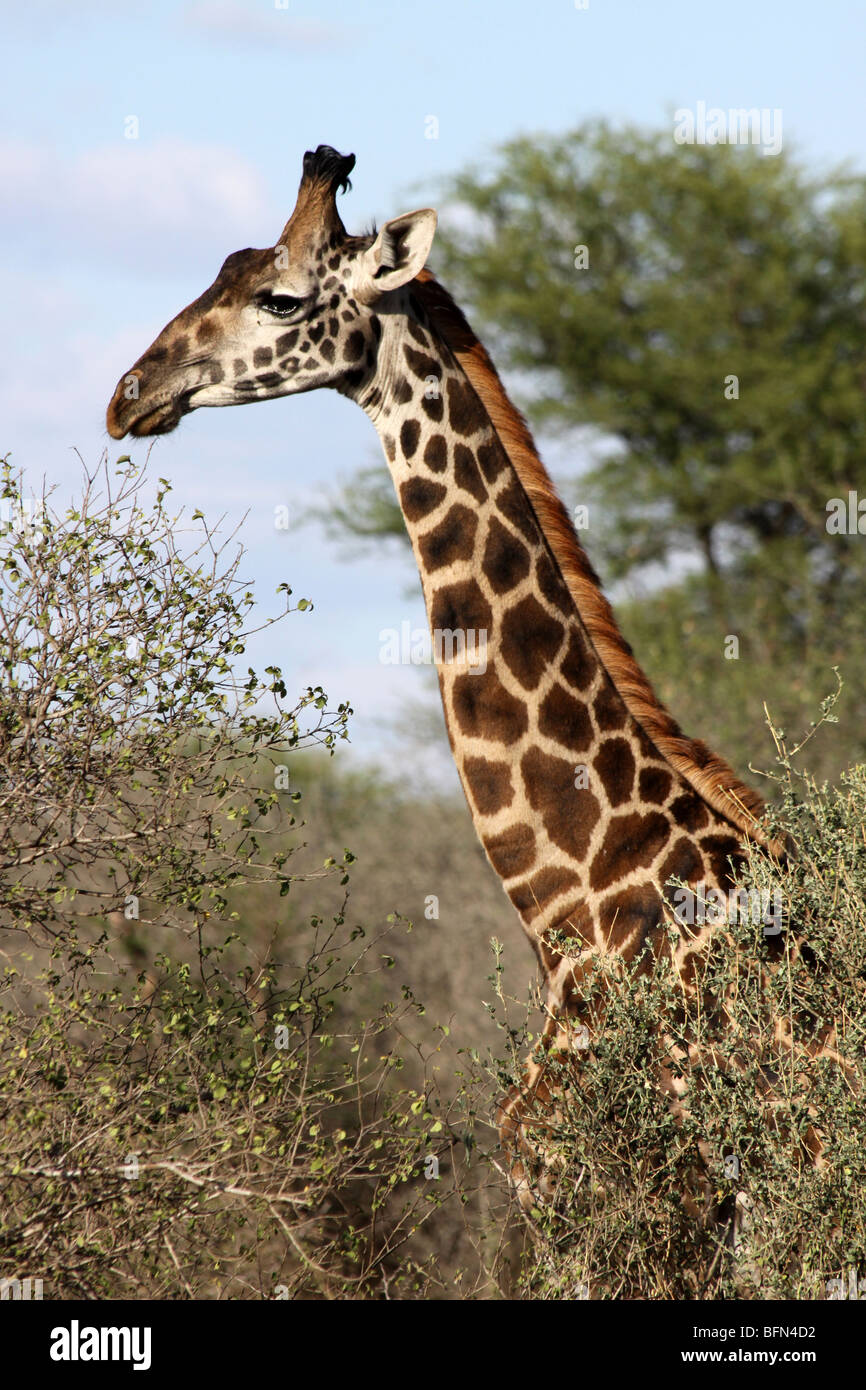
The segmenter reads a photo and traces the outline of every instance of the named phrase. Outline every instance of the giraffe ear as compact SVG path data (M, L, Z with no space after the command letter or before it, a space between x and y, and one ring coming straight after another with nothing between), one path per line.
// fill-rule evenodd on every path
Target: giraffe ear
M371 303L387 292L408 283L423 269L430 251L437 224L437 215L433 209L422 209L396 217L383 225L373 245L361 256L355 290L356 296L364 302Z

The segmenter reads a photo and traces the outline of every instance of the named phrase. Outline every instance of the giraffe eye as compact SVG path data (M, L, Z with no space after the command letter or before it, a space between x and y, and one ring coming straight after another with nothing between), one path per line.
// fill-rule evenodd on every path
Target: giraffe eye
M287 295L264 292L257 296L257 302L260 308L277 318L286 318L296 311L303 304L303 300Z

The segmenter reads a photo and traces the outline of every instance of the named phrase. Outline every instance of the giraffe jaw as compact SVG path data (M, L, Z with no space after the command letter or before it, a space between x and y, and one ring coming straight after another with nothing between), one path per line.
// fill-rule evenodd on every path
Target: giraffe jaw
M230 406L244 404L251 400L266 399L285 393L281 391L238 395L235 391L210 383L202 383L175 394L163 397L154 403L141 400L130 402L121 396L122 381L107 413L107 428L110 435L119 440L127 434L137 437L148 437L170 433L175 430L184 416L203 406ZM129 407L133 404L140 408L136 414L131 413ZM315 380L307 389L323 384Z

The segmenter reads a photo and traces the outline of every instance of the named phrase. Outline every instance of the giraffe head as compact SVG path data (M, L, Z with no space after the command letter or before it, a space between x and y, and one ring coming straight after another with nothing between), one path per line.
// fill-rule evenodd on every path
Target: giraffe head
M328 386L354 395L375 372L381 325L376 309L386 310L385 298L412 280L426 263L436 226L436 213L427 208L389 220L378 233L358 238L347 234L336 207L336 192L347 189L355 156L342 156L326 145L306 154L296 207L276 244L264 250L244 249L229 255L212 285L169 323L117 385L107 411L107 428L112 437L157 435L175 429L183 415L201 406L229 406Z

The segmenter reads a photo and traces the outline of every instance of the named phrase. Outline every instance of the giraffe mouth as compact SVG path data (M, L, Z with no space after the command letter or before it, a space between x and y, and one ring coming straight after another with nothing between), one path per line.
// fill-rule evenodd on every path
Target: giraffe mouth
M109 410L108 429L112 437L119 439L128 434L134 437L147 437L169 433L176 429L183 416L193 409L191 398L195 391L190 390L175 396L167 397L153 404L145 404L143 410L141 401L135 403L139 409L134 416L126 413L122 407L128 402L118 401Z
M136 437L142 437L169 433L177 427L183 415L187 413L186 398L180 397L166 400L151 408L132 422L129 426L129 433Z

